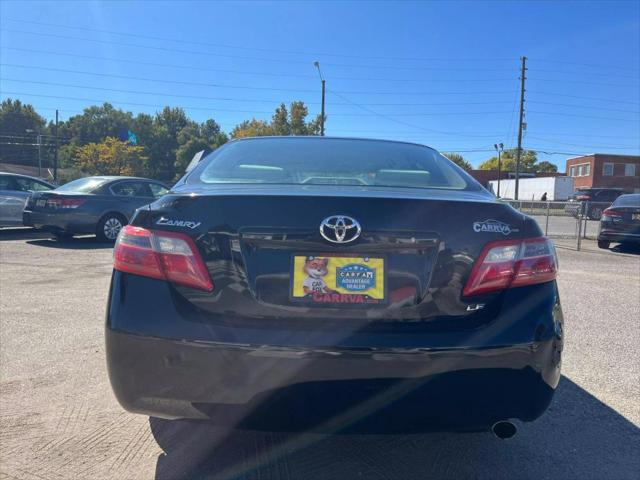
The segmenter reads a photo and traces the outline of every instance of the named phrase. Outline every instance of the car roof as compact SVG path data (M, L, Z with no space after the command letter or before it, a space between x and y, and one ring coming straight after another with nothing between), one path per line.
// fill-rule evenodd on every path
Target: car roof
M279 140L308 139L323 140L346 140L367 141L402 144L406 144L428 148L432 150L436 150L435 148L419 143L399 140L387 139L380 139L361 137L350 137L330 136L308 135L290 135L286 136L264 136L246 137L235 139L227 143L240 142L248 140L278 139Z
M147 178L142 177L126 176L90 176L82 178L90 178L101 179L106 181L127 180L140 180L157 182L161 183L159 181Z
M41 178L22 174L17 173L7 172L0 171L0 175L9 175L11 176L24 178L28 179L42 182L53 186L54 185L50 182Z

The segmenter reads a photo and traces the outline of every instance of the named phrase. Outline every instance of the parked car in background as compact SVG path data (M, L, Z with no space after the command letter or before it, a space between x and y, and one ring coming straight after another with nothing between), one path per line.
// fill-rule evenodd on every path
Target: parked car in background
M640 244L640 194L628 194L619 196L612 205L603 211L597 239L599 247L605 249L609 248L611 242L628 243Z
M97 176L78 179L48 192L34 192L29 198L23 213L23 224L52 232L56 237L63 238L78 234L95 234L99 241L114 241L123 226L127 224L136 209L150 203L168 192L167 186L157 181L143 178L111 176Z
M557 264L554 246L542 233L536 222L497 199L464 171L430 147L401 142L325 137L264 137L232 141L214 151L179 181L168 195L138 212L117 239L107 315L106 348L111 385L120 404L129 411L166 418L209 418L273 429L308 428L323 425L347 429L367 417L368 424L397 429L493 430L501 438L515 434L512 418L531 422L547 409L560 379L563 316L556 281Z
M625 192L620 188L581 188L576 190L573 194L568 197L568 202L565 206L565 213L577 217L583 208L587 208L585 213L588 219L595 220L600 220L603 210L617 198Z
M23 216L22 214L28 198L34 192L49 191L55 188L55 186L41 179L24 175L0 172L0 227L9 226L23 226Z

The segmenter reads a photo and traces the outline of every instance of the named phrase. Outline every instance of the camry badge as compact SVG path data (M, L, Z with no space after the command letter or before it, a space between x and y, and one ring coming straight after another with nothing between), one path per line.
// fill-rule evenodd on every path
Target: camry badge
M176 227L184 227L194 229L201 225L201 222L198 222L186 220L179 220L171 219L164 217L160 217L156 222L157 225L171 226Z
M325 218L320 225L320 233L324 239L332 243L338 243L340 244L352 242L360 236L361 231L361 227L358 221L351 217L343 215L335 215Z

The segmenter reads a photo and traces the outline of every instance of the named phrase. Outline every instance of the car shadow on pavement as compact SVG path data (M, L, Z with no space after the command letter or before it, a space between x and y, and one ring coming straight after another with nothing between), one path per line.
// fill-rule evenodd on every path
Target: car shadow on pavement
M622 253L640 255L640 244L619 244L609 249L613 252L618 253Z
M209 478L273 479L284 478L326 479L341 478L393 479L408 478L458 478L491 479L500 478L573 479L636 478L640 467L640 429L627 419L567 378L563 377L550 409L534 423L521 424L519 434L511 440L499 440L489 433L452 434L448 433L358 435L354 434L286 433L240 430L216 426L208 422L180 420L172 421L150 418L151 431L164 453L159 456L156 467L156 479Z
M39 239L35 240L29 240L25 243L32 245L42 247L60 249L73 249L82 250L105 249L113 248L113 243L106 243L97 241L95 237L79 237L77 238L71 238L62 240L50 238Z
M50 233L28 227L10 227L6 228L0 228L0 241L11 241L22 240L41 239L48 238L52 235Z

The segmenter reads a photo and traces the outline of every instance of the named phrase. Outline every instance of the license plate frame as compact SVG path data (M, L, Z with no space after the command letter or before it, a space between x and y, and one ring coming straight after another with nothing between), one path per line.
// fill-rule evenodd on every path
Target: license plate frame
M319 307L348 308L372 308L385 306L388 300L387 283L387 258L383 255L365 255L354 253L337 254L333 253L293 253L291 259L289 294L290 301ZM312 278L305 268L309 269L325 263L326 273L318 278ZM325 289L320 291L324 285Z

